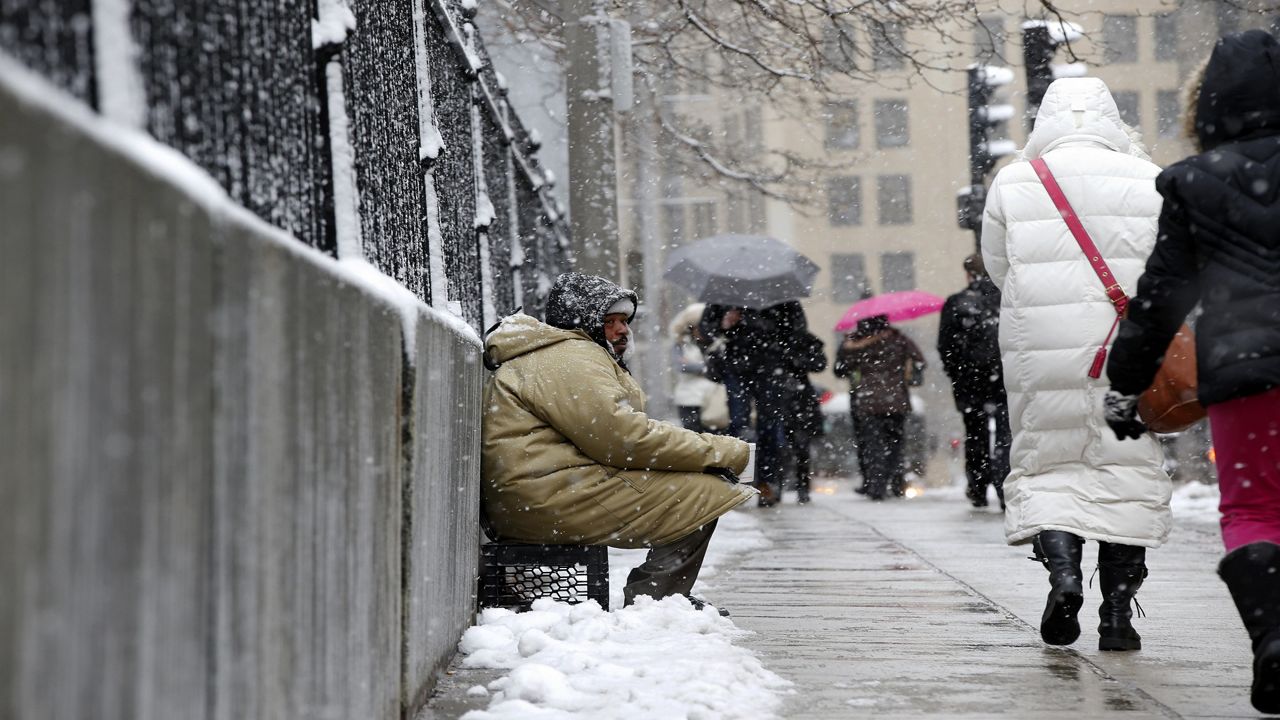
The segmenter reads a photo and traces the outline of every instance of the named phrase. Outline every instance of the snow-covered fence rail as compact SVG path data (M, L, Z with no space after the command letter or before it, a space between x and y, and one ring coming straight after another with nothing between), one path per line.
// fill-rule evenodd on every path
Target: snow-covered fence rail
M503 88L470 21L475 0L412 0L390 4L369 0L283 0L265 3L228 0L179 4L164 0L60 0L56 2L0 1L0 50L18 58L111 119L143 130L202 166L241 205L305 243L336 257L361 256L432 306L457 313L478 330L518 305L539 309L550 278L567 267L567 228L534 153L537 144L510 110Z
M429 307L360 260L334 260L245 211L196 165L140 134L105 127L79 103L0 56L0 523L0 717L65 719L402 718L419 709L471 618L478 551L479 337L460 319Z

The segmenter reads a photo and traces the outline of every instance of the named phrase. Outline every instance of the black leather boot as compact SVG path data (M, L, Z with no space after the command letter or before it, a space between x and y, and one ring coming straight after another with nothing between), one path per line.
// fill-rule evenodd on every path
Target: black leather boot
M1141 638L1131 624L1133 599L1148 573L1145 563L1145 547L1100 542L1098 563L1103 599L1099 609L1099 651L1128 651L1141 649Z
M1254 656L1251 702L1258 711L1266 713L1280 713L1280 545L1269 542L1256 542L1238 548L1227 554L1220 563L1218 573L1227 585L1251 639Z
M1078 612L1083 602L1083 595L1081 561L1084 540L1066 531L1047 530L1038 534L1033 542L1033 548L1037 559L1049 570L1051 588L1047 601L1040 629L1043 642L1053 645L1069 645L1077 639L1080 633Z

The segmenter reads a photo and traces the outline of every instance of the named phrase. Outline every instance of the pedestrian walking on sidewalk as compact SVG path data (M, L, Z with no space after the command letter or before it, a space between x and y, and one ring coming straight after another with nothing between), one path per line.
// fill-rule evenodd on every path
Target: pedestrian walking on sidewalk
M799 301L791 301L771 308L781 336L786 399L784 421L785 436L796 474L795 484L798 502L804 504L810 502L811 469L810 447L812 440L823 433L823 420L818 396L809 378L809 373L825 371L827 364L823 341L807 330L807 319Z
M754 435L756 446L756 486L760 493L758 504L763 507L773 506L781 500L787 447L786 426L790 383L793 375L790 353L804 324L803 312L798 302L789 302L760 309L708 304L701 319L699 331L709 343L709 355L714 370L726 387L732 420L731 430L746 436L746 420L752 406L755 413ZM799 323L791 316L799 311Z
M1203 311L1195 325L1199 401L1208 409L1219 479L1222 538L1227 552L1219 566L1251 640L1255 657L1251 701L1258 711L1280 714L1280 231L1280 44L1265 31L1252 30L1219 39L1206 66L1191 81L1184 125L1202 153L1172 165L1155 182L1164 201L1159 221L1159 240L1143 274L1107 366L1112 389L1107 396L1107 419L1119 438L1142 438L1146 431L1137 417L1137 397L1151 384L1168 344L1190 310L1199 303Z
M1162 452L1155 437L1146 433L1136 442L1120 443L1105 426L1100 351L1108 342L1118 313L1094 265L1103 259L1120 286L1132 288L1154 246L1160 199L1153 182L1159 171L1122 120L1106 84L1092 77L1055 80L1046 92L1021 159L1003 168L993 182L984 211L982 242L984 264L1001 293L1000 341L1012 432L1011 471L1004 484L1006 540L1011 544L1032 543L1035 556L1048 569L1051 588L1040 628L1045 643L1067 646L1080 636L1078 611L1083 603L1082 551L1084 539L1099 541L1098 562L1102 596L1098 629L1100 650L1140 650L1142 640L1132 626L1133 598L1147 576L1146 549L1161 546L1169 533L1171 483L1162 466ZM1079 219L1082 235L1066 221ZM1081 249L1092 242L1097 253Z
M951 380L956 408L961 413L965 430L965 465L968 484L966 495L974 507L987 507L989 486L994 488L1002 510L1005 506L1003 483L1009 471L1009 451L1011 436L998 337L1000 293L987 275L980 255L974 254L965 258L963 265L968 279L968 287L948 297L942 309L937 346L944 370Z
M882 500L888 495L901 496L904 492L903 446L906 415L911 411L907 375L909 366L915 372L923 372L924 357L912 340L890 325L886 315L860 319L854 330L846 336L838 350L833 370L836 377L851 379L851 405L866 496L873 500Z
M704 421L703 410L717 390L717 383L708 378L706 362L698 341L698 323L706 305L696 302L682 310L671 323L669 330L672 343L672 368L676 375L672 397L683 427L698 432L705 432L711 430Z
M739 438L692 432L645 416L645 396L623 361L638 296L603 278L566 272L555 281L547 299L545 323L523 314L508 316L485 340L485 365L494 370L486 385L482 423L482 503L489 522L500 540L523 543L577 544L650 549L644 563L631 571L623 591L627 605L638 596L688 595L695 582L718 517L756 494L750 487L731 481L750 464L750 447Z

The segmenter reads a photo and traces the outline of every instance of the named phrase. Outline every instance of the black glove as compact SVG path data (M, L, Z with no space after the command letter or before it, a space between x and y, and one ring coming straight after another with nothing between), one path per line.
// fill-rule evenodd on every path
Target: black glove
M1138 395L1125 395L1113 390L1108 390L1104 397L1104 418L1119 440L1136 439L1147 433L1148 429L1138 418Z

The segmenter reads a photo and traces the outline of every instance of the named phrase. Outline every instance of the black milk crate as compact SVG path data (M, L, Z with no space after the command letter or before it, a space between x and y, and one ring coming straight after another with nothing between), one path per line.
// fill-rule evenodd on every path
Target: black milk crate
M589 599L597 601L603 609L608 610L608 547L601 546L547 545L489 543L482 546L482 558L479 582L479 607L503 607L515 610L528 610L535 599L547 597L570 603L580 603Z

